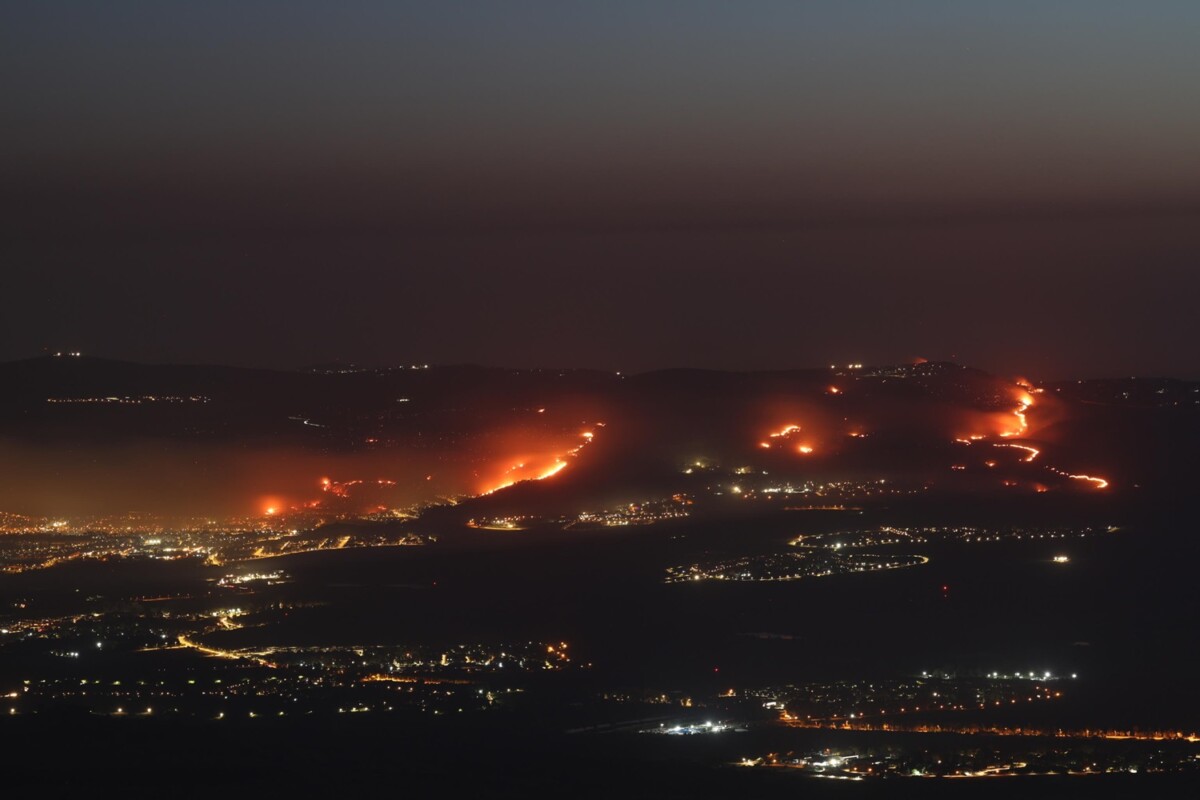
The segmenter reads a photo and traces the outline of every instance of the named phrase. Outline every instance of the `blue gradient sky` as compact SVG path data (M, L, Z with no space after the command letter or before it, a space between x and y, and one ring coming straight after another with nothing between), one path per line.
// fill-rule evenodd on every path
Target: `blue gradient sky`
M753 367L822 363L836 350L861 361L950 352L1000 370L1200 373L1189 304L1198 287L1200 159L1200 3L1190 2L450 2L15 2L0 8L0 172L7 288L26 301L0 327L0 358L65 342L116 356L290 364L323 358L551 363L640 368L674 364ZM119 323L103 316L141 286L151 308L175 307L180 321L198 316L171 286L145 278L166 271L182 285L239 282L291 309L320 310L337 322L322 342L266 335L242 319L228 340L193 321L164 339L153 315L128 309ZM696 315L745 332L736 349L679 338L677 311L625 306L616 298L669 288ZM318 290L332 262L365 291L424 294L421 324L410 329L352 291L334 308ZM831 295L849 286L864 300L797 346L779 344L782 332L804 324L778 297ZM553 343L491 337L504 318L481 310L462 318L463 286L489 285L489 299L560 331ZM765 299L779 322L733 303L726 282L732 273L780 293ZM1027 342L999 321L1019 292L1051 314L1032 317ZM604 344L595 335L615 313L633 335ZM246 313L244 302L215 291L211 308L226 316ZM978 305L965 348L957 310ZM72 324L50 312L65 305L77 309ZM453 335L438 322L453 317L466 329ZM109 277L82 295L94 269ZM608 286L581 306L579 290ZM366 307L371 330L357 333ZM1095 336L1063 336L1093 326Z

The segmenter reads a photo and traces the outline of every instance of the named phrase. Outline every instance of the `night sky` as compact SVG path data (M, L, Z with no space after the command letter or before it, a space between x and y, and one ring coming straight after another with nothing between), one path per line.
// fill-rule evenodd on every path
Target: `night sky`
M648 0L593 2L70 2L6 2L0 18L0 360L61 348L135 360L295 367L334 360L372 364L469 362L513 366L580 366L634 371L674 365L752 369L949 357L999 372L1041 378L1166 374L1200 378L1200 2L656 2Z

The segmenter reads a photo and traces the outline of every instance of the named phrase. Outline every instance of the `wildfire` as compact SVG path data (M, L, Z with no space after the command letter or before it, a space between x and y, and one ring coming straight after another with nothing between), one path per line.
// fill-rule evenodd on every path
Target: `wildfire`
M801 426L796 424L789 424L776 431L768 434L770 439L784 439L801 430ZM759 443L759 446L764 449L768 449L772 447L772 442L764 440Z
M996 436L1003 438L1014 438L1026 436L1031 428L1026 414L1035 402L1032 390L1027 383L1018 382L1013 395L1016 406L1012 411L989 413L989 432L985 434L973 434L955 437L955 443L967 445ZM1013 423L1015 418L1015 428Z
M556 474L567 466L567 462L561 459L554 462L556 463L534 478L536 480L542 480L550 477Z
M1037 458L1041 451L1034 447L1023 445L1007 443L996 443L995 447L1004 447L1022 450L1027 452L1029 455L1021 460L1026 463L1031 462Z
M319 480L322 492L330 493L343 498L349 498L352 486L374 485L382 487L393 487L397 485L396 480L384 479L367 480L357 479L346 481L334 481L327 477Z
M1044 391L1023 380L1016 380L1016 407L1010 412L1002 414L1002 427L1008 427L997 434L1001 438L1013 438L1026 436L1030 429L1027 413L1035 402L1035 395ZM1101 477L1082 474L1073 474L1047 464L1044 469L1065 478L1091 483L1095 489L1101 490L1110 487L1109 481ZM993 446L1011 448L1023 451L1026 455L1021 458L1021 463L1030 463L1042 456L1043 450L1031 445L992 441ZM990 437L974 434L969 436L955 438L954 442L968 446ZM1034 487L1039 494L1049 491L1049 486L1035 482ZM1011 428L1010 415L1016 419L1016 429ZM996 461L983 462L989 467L996 467ZM953 465L952 469L958 470L966 468L961 465Z
M783 427L780 431L768 434L772 438L784 438L793 433L801 430L801 425L790 424Z
M491 494L514 485L520 481L529 480L544 480L557 474L567 467L569 463L569 459L577 456L583 448L594 440L595 434L593 430L587 430L580 433L581 443L563 453L554 456L551 464L540 471L532 474L520 474L527 470L527 463L523 461L516 463L506 471L500 482L480 492L481 496ZM596 423L597 427L603 427L603 423Z
M1097 489L1104 489L1109 486L1109 482L1105 479L1098 477L1091 476L1083 474L1077 474L1059 473L1070 479L1086 481L1094 484Z
M288 505L288 501L277 495L269 495L264 497L259 497L256 502L260 511L259 513L264 517L276 517L290 510L295 510L295 507Z
M768 434L769 439L786 439L801 431L802 427L797 424L788 424L778 430ZM805 455L810 454L814 452L814 447L807 443L796 445L796 452ZM766 449L770 449L773 443L768 440L764 440L759 443L759 447ZM860 434L850 434L856 436Z
M1026 418L1026 412L1033 404L1033 396L1027 392L1023 392L1018 399L1018 408L1011 413L1017 418L1019 425L1018 429L1014 431L1008 431L1000 433L1000 436L1006 438L1023 436L1028 430L1028 422Z
M1056 474L1069 479L1083 481L1091 483L1097 490L1102 490L1110 487L1110 482L1106 479L1100 477L1083 474L1073 474L1052 466L1047 466L1046 469Z

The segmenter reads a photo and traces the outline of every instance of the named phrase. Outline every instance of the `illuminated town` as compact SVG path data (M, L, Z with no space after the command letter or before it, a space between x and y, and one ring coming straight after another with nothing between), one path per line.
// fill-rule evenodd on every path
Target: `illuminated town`
M873 367L855 364L778 376L708 375L699 391L688 376L470 370L438 367L316 370L287 377L332 400L301 407L267 375L257 395L199 377L178 383L33 374L0 423L57 444L10 478L0 519L0 696L11 734L44 719L102 720L117 737L149 724L202 737L269 725L282 743L313 720L343 720L348 738L437 730L452 738L499 728L561 748L645 749L704 773L846 780L1193 774L1200 754L1188 656L1191 550L1157 514L1181 498L1167 489L1174 476L1088 415L1123 413L1125 386L1013 382L946 362ZM54 355L25 369L109 369L103 361ZM1175 386L1154 413L1181 414L1193 389ZM1127 614L1147 597L1163 615L1153 624ZM164 467L156 442L166 435L180 457Z
M161 380L78 354L19 363L22 391L0 414L19 467L0 488L0 718L13 738L60 724L98 726L103 742L182 737L198 749L213 737L302 753L332 745L323 731L336 726L344 760L376 752L398 736L445 780L448 753L496 751L494 773L551 751L568 777L596 759L635 765L704 797L709 783L776 796L806 787L897 780L916 787L1019 779L1057 793L1063 781L1189 780L1200 776L1200 711L1193 692L1194 540L1178 533L1170 510L1190 502L1189 466L1162 446L1159 416L1193 425L1195 386L1101 382L1033 385L946 362L837 366L789 373L635 374L441 367L343 368L260 375L257 393L204 375ZM99 746L94 759L120 758Z

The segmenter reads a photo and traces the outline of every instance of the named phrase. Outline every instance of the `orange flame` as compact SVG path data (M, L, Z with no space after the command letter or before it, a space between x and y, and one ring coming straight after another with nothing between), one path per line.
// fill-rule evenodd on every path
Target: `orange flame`
M801 430L801 426L796 424L790 424L785 426L777 432L769 433L770 438L784 438L790 435L790 434Z
M1018 408L1012 412L1019 424L1017 430L1003 432L999 435L1006 438L1022 436L1027 432L1029 427L1025 412L1033 405L1033 396L1027 392L1022 392L1018 399Z
M1108 487L1109 483L1106 479L1082 474L1068 474L1065 476L1071 479L1085 481L1093 483L1097 489L1104 489Z
M584 447L594 440L595 434L593 430L586 430L580 433L581 443L563 453L552 456L553 460L551 464L535 473L527 474L527 461L521 461L515 464L506 471L500 482L480 491L480 496L489 495L525 480L544 480L557 474L567 467L569 463L568 459L576 457ZM601 428L604 423L597 423Z
M1041 451L1036 448L1030 446L1006 443L996 443L995 447L1004 447L1022 450L1027 452L1029 455L1021 460L1026 463L1031 462L1039 456Z

